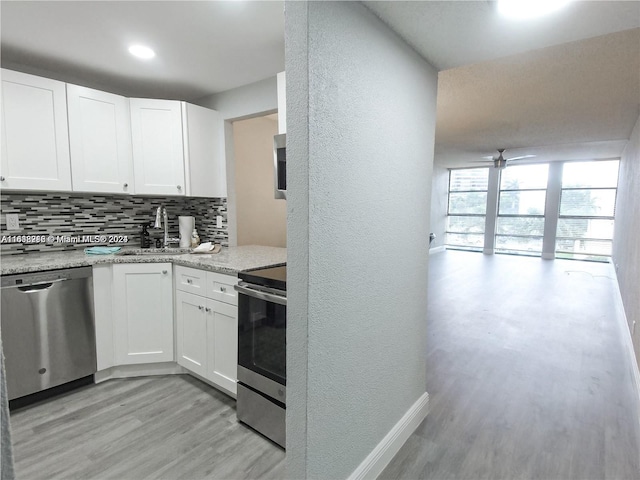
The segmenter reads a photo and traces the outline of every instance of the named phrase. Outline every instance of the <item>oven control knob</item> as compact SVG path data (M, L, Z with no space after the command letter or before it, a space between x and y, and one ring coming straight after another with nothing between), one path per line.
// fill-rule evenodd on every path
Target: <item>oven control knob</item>
M220 291L224 293L225 291L226 293L226 288L224 287L220 287Z
M201 305L198 306L199 310L203 310L205 308Z
M192 280L191 279L187 279L187 283L190 284L192 283Z

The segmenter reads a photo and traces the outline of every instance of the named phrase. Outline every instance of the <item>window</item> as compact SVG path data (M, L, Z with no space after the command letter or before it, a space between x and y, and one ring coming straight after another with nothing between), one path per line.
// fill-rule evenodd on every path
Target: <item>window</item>
M469 169L456 169L450 171L448 207L448 218L445 244L450 247L471 250L482 250L484 243L484 236L489 168L471 168Z
M611 256L619 161L610 161L578 162L564 164L563 170L562 187L556 244L556 257L561 258L569 258L606 261Z
M523 165L509 166L502 171L500 186L496 238L496 252L532 255L541 255L544 234L546 190L548 178L548 164L536 164L534 165Z

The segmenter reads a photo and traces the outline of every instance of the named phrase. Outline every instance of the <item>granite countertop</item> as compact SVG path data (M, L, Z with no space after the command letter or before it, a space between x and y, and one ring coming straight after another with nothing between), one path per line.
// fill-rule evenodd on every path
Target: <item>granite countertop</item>
M75 251L25 254L19 255L3 255L0 260L0 274L5 275L86 266L109 263L155 263L168 262L174 264L227 274L234 274L243 271L282 265L286 264L286 248L259 246L224 247L218 254L198 254L120 255L116 254L104 255L88 255L82 251Z

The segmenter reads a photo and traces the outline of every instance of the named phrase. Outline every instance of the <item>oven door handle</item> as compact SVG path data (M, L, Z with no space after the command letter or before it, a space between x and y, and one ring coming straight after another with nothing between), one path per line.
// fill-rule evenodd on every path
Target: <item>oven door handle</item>
M287 298L281 296L263 292L252 289L245 286L239 285L235 285L234 289L238 292L254 298L282 305L287 305Z

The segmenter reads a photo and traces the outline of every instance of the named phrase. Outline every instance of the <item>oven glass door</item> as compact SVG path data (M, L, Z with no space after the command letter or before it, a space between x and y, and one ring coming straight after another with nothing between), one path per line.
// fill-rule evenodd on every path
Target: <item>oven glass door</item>
M251 297L241 293L238 297L238 321L239 325L238 342L238 364L244 367L286 386L286 306Z

